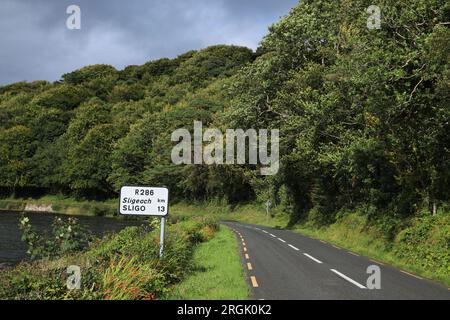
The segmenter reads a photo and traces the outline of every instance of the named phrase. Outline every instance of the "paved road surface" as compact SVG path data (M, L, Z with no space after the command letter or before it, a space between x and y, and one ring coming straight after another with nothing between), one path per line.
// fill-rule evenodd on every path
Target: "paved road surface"
M254 299L281 300L336 299L342 300L351 299L365 300L386 299L407 299L431 299L450 300L450 292L448 288L386 265L355 254L327 243L304 236L287 230L281 230L265 227L234 222L223 222L235 231L240 243L243 264L251 286ZM370 276L367 272L368 266L379 266L381 273L381 290L376 290L367 289L367 281Z

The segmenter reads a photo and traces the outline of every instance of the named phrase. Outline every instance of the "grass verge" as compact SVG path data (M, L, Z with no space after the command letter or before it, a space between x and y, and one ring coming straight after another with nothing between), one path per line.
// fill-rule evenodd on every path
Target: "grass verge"
M165 242L165 249L163 258L159 260L159 232L150 226L134 227L127 228L116 234L107 236L93 243L87 250L68 253L55 252L56 259L47 259L30 262L24 262L13 268L5 270L0 273L0 300L139 300L165 299L174 285L182 281L192 267L192 256L197 246L204 242L211 240L218 230L219 225L214 217L205 216L168 224ZM68 290L66 286L68 277L67 272L67 266L78 266L81 273L81 288L77 290Z
M238 246L234 234L226 226L221 226L219 231L213 239L207 242L200 244L195 250L193 257L194 268L192 273L179 284L175 286L173 292L168 299L181 300L244 300L249 298L249 291L248 286L245 280L239 254Z

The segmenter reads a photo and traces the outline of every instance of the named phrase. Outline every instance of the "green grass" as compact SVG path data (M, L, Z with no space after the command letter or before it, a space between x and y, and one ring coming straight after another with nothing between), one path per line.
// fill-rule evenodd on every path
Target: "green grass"
M200 244L195 250L193 258L194 266L194 271L184 280L179 284L175 286L169 299L178 300L244 300L249 298L249 289L244 276L239 254L237 241L233 233L226 226L221 226L214 238L207 242Z

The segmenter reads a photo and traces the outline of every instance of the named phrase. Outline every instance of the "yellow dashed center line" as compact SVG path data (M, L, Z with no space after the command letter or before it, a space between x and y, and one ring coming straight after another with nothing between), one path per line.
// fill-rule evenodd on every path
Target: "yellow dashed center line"
M244 253L245 251L245 259L249 261L250 259L246 245L245 239L244 238L240 232L236 231L237 234L240 238L242 242L243 248ZM259 286L255 276L251 276L250 278L252 285L254 288L258 288ZM251 263L249 262L247 262L247 267L248 271L252 271L253 269L253 267Z
M256 277L252 276L251 279L252 284L254 288L258 288L259 286L257 282Z

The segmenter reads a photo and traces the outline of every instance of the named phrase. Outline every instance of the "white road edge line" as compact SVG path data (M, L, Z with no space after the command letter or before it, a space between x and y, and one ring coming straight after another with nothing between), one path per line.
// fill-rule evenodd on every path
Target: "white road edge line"
M377 264L379 264L383 266L385 266L385 264L375 260L371 259L371 261Z
M347 281L353 284L361 289L367 289L366 287L357 282L343 274L338 271L334 269L330 269L331 271Z
M316 262L320 264L322 264L322 261L321 261L306 253L304 253L305 256Z
M416 278L421 280L425 280L424 279L420 277L410 273L403 270L400 270L401 272L408 275Z
M278 238L278 240L284 243L286 243L286 241L280 238Z
M288 246L297 251L299 251L301 250L296 247L290 244L288 244Z
M275 238L278 237L273 234L270 234L271 237Z

